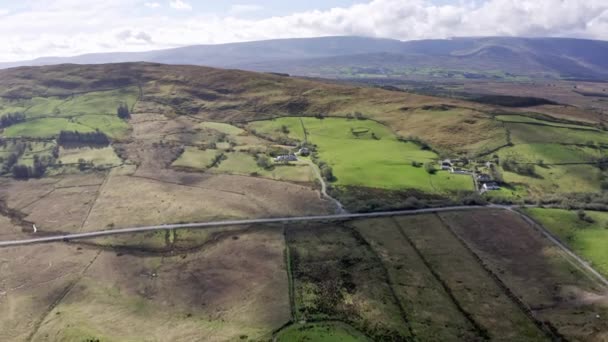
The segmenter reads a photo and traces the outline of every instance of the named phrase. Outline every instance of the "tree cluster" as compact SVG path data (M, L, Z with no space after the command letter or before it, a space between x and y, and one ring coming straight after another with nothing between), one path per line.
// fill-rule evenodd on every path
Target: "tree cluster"
M513 172L522 175L528 176L532 176L532 177L536 176L535 166L532 164L521 164L511 159L507 159L502 162L502 166L505 171Z
M61 131L57 140L60 145L73 144L100 145L106 146L110 144L110 139L102 132L98 130L94 132L89 132L67 131Z
M24 122L26 118L24 114L22 113L11 113L0 117L0 128L4 128L18 123Z
M118 106L117 111L117 113L118 117L124 120L130 119L131 115L127 104L126 103L122 103Z
M43 157L42 158L37 155L34 155L33 160L33 166L20 165L14 165L11 170L14 178L18 179L22 179L37 178L42 177L45 173L48 166L52 161L49 158Z

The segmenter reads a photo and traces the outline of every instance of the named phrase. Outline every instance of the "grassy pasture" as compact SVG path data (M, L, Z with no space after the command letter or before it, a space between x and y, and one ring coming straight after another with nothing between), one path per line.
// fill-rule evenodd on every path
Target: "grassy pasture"
M92 132L96 129L78 123L72 120L64 118L41 118L17 124L6 128L4 131L3 135L7 137L22 137L45 138L49 138L58 135L60 131L64 130L84 132Z
M562 145L554 143L538 143L534 144L518 144L510 147L506 147L500 150L496 154L502 159L510 158L519 162L534 163L538 163L541 159L545 164L564 163L584 163L591 162L596 159L602 157L604 154L603 150L595 148L570 145Z
M212 129L231 136L237 136L244 133L246 132L242 129L238 127L229 124L217 122L202 122L199 126L203 128Z
M92 163L96 166L113 166L121 164L122 160L117 156L112 147L96 148L85 147L81 148L67 149L61 147L60 151L59 160L64 164L76 164L81 159Z
M565 128L571 128L583 130L599 131L597 128L586 126L548 121L535 118L527 116L519 115L497 115L495 118L500 121L504 122L515 123L534 124Z
M545 143L553 143L587 145L591 143L596 144L608 144L608 134L600 131L586 130L580 130L558 127L541 126L518 123L504 123L511 133L512 142L516 145L520 144Z
M320 159L331 165L337 180L336 185L355 185L391 189L418 189L426 192L441 193L457 190L473 190L473 184L469 175L456 175L440 172L430 176L423 168L412 166L412 162L426 163L438 159L437 155L431 151L423 150L416 144L409 142L402 142L385 126L370 120L350 120L338 118L329 118L323 119L290 117L252 123L248 126L260 133L272 136L284 136L317 145Z
M257 176L276 180L300 182L314 182L315 176L309 165L304 162L291 163L288 165L275 165L273 169L267 170L258 166L254 158L251 154L243 152L224 152L226 159L221 161L217 167L209 168L214 159L222 151L209 149L207 150L200 150L196 148L187 147L185 151L180 158L173 163L173 166L182 167L215 173L222 173L235 175L252 176Z
M588 222L579 218L576 211L571 211L560 209L538 208L529 208L524 211L531 216L558 237L579 255L590 261L597 270L608 276L608 248L606 247L608 243L608 213L588 211L584 212L595 222Z
M56 136L63 130L85 132L92 132L98 129L113 138L120 138L124 136L128 128L128 124L122 120L115 116L105 115L86 115L73 118L46 118L34 119L8 127L4 131L3 135L7 137L21 137L48 138Z
M346 324L338 322L320 322L318 323L294 324L280 331L276 336L276 341L285 342L303 342L307 341L328 342L351 342L370 341L367 337Z
M178 167L183 167L195 169L205 170L210 167L213 162L214 158L218 155L219 151L213 149L201 150L195 147L186 147L184 152L182 154L172 165Z
M536 177L517 174L512 172L503 172L503 177L506 182L510 184L527 186L531 193L538 195L553 193L587 192L592 193L601 191L601 179L602 175L601 170L594 165L556 165L543 167L535 166Z

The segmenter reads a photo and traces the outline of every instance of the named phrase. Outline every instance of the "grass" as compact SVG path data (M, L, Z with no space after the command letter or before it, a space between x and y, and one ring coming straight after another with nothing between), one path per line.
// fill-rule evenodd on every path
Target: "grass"
M27 108L25 113L28 118L32 118L54 116L70 116L70 117L88 114L100 115L98 114L116 115L116 111L119 104L123 103L127 103L130 108L134 105L139 95L139 91L137 87L130 87L116 90L93 92L71 96L66 98L54 97L34 97L24 103Z
M519 162L534 163L538 163L541 159L545 164L564 163L586 163L591 162L604 155L603 151L597 148L593 148L584 146L564 145L553 143L536 143L534 144L519 144L499 150L496 154L502 159L510 158Z
M280 331L276 336L276 341L295 342L313 341L324 342L347 342L370 341L367 337L346 324L335 322L320 322L318 323L294 324Z
M229 124L217 122L202 122L199 126L203 128L211 129L232 136L237 136L244 133L246 132L242 129L238 127Z
M586 126L571 124L561 123L549 121L538 119L532 117L520 115L497 115L495 118L500 121L505 122L513 123L536 124L556 127L567 128L571 128L584 130L599 131L597 128Z
M328 118L324 119L291 117L251 123L250 128L260 133L276 137L285 136L318 145L319 159L330 164L337 179L336 185L354 185L390 189L418 189L426 192L443 193L458 190L473 190L473 184L470 176L456 175L440 172L434 175L429 175L424 168L412 166L412 162L426 163L438 159L437 155L431 151L423 150L414 143L401 141L385 126L370 120L350 120L338 118Z
M129 128L129 124L125 121L119 118L115 115L83 115L75 118L74 119L75 122L84 126L91 128L98 129L106 134L111 137L120 139L125 137Z
M195 147L186 147L184 152L182 154L171 166L190 168L195 169L205 170L209 168L213 162L215 157L220 153L218 150L210 149L205 150L201 150Z
M608 134L602 132L590 130L580 130L558 127L540 126L518 123L505 123L506 127L510 130L513 144L517 145L519 144L546 143L575 144L579 145L600 144L608 144Z
M6 137L23 137L44 138L48 138L56 136L63 130L86 132L93 132L94 128L80 124L69 119L61 118L43 118L25 122L11 126L5 129L3 135Z
M503 177L506 182L515 186L520 185L525 185L532 194L538 195L556 193L586 192L591 193L596 193L602 191L600 186L602 174L600 169L593 165L559 165L557 166L535 167L536 177L522 175L510 172L503 172Z
M85 132L92 132L98 129L113 138L121 138L125 136L128 129L128 124L124 121L115 116L103 115L85 115L73 118L43 118L31 120L11 126L5 129L3 135L7 137L21 137L48 138L56 136L63 130Z
M487 114L472 110L460 108L451 108L446 110L431 110L416 109L385 116L381 119L392 127L397 134L407 137L411 136L418 137L431 145L438 150L451 154L456 152L472 155L480 154L499 147L507 143L506 132L502 124Z
M211 149L205 150L201 150L191 147L187 147L185 151L173 164L173 166L182 167L216 173L222 173L247 176L257 176L276 180L300 182L306 183L314 181L314 174L309 165L303 162L292 163L288 165L275 165L273 169L267 170L258 166L254 158L251 154L243 152L224 152L226 159L221 161L217 167L209 168L213 161L220 151Z
M471 317L478 325L484 329L491 340L498 339L524 341L545 341L544 335L525 314L518 306L491 277L477 260L450 232L436 215L419 215L395 218L405 235L409 237L415 247L457 300L459 304Z
M291 254L294 288L295 306L298 319L305 320L339 320L350 324L375 340L383 340L390 336L396 338L407 339L410 335L407 325L400 313L398 304L390 289L381 262L369 247L349 229L335 226L311 227L302 225L288 228L286 238ZM374 322L373 326L365 322Z
M113 147L96 148L85 147L81 148L68 149L62 148L61 147L59 159L63 164L76 164L81 159L92 163L96 166L111 166L120 165L123 161L115 154Z
M394 290L407 314L408 320L414 334L419 341L469 341L476 340L479 336L465 316L461 313L440 282L404 237L391 219L375 219L371 220L359 220L351 223L357 229L381 258L387 270Z
M588 222L580 219L575 211L571 211L560 209L536 208L529 208L524 209L525 213L531 216L567 244L576 253L591 262L593 266L600 272L608 277L608 248L605 247L608 243L608 213L588 211L584 212L595 222Z
M605 297L605 286L568 256L557 246L532 227L520 215L504 210L478 210L480 211L452 212L439 214L452 230L476 256L482 260L486 269L515 297L522 301L528 308L532 308L534 318L552 331L553 340L557 339L554 332L562 335L564 340L575 341L602 339L602 335L595 335L592 331L608 332L608 321L597 318L608 315L608 307L602 304ZM547 216L554 218L560 222L566 223L568 219L546 212ZM533 310L540 307L543 310Z

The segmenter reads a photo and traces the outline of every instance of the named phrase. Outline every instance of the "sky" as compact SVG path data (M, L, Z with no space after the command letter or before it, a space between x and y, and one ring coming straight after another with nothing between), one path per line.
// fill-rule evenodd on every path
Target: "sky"
M284 0L89 0L0 0L0 62L24 60L45 56L71 56L86 53L124 51L143 51L198 44L212 44L269 39L347 35L378 37L405 40L470 36L533 36L570 37L608 40L608 0L308 0L304 1Z

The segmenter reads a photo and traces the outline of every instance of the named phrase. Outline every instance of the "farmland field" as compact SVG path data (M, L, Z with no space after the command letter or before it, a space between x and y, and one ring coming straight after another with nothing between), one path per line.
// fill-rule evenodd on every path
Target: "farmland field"
M412 188L427 192L440 193L461 190L473 190L473 184L470 176L451 174L441 172L431 175L423 168L413 166L411 162L426 163L436 161L439 157L431 151L423 150L416 143L399 141L387 127L369 120L350 120L338 118L281 118L270 121L254 122L249 127L257 132L273 136L285 136L318 145L319 158L332 166L337 180L335 185L355 185L391 189L405 189Z

